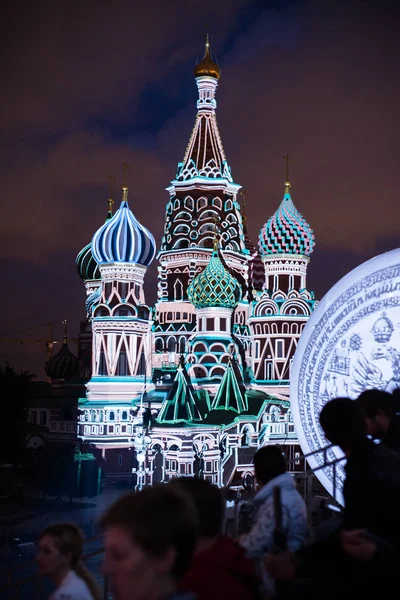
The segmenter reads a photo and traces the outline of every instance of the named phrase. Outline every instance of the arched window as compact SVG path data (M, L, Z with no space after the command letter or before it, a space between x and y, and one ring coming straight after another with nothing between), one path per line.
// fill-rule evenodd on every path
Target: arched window
M198 210L206 206L207 206L207 198L203 197L202 197L197 200L197 208Z
M173 313L171 312L167 312L166 317L166 322L172 322L173 320Z
M170 352L175 352L176 348L176 341L174 337L170 337L169 339L168 337L167 347L167 351Z
M122 420L126 420L128 419L128 415L127 411L123 411L122 414Z
M237 231L232 227L231 226L228 230L229 233L231 237L236 237L237 235Z
M192 211L194 208L194 199L189 196L185 198L184 202L184 206L188 209Z
M298 333L298 324L296 323L292 323L291 328L291 334L297 335Z
M173 286L174 288L174 296L175 300L182 300L183 298L183 285L180 279L176 279Z
M185 337L180 337L179 342L179 353L182 354L186 352L186 341Z
M109 414L109 421L115 421L115 415L114 411L110 411Z
M158 353L162 353L163 351L163 342L162 338L157 338L155 341L155 352Z
M284 334L288 334L289 332L289 324L287 323L283 323L282 328L282 333Z
M213 206L218 207L216 208L222 209L222 202L220 198L216 197L217 198L214 198L212 202Z
M232 210L233 204L232 206L232 201L229 199L225 201L225 211Z
M235 215L232 213L227 215L226 220L228 223L233 224L237 223L237 219Z
M174 204L174 209L179 209L180 207L180 201L177 199L175 199Z

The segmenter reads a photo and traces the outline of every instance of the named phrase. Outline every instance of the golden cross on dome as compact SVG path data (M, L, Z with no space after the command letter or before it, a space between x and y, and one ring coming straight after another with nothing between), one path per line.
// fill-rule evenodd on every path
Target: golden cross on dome
M289 182L289 162L292 162L292 159L290 159L288 154L287 154L283 156L283 158L286 162L286 182Z
M109 197L108 202L109 208L109 212L112 212L114 203L114 201L112 197L113 195L113 190L116 179L111 173L108 177L109 185Z
M127 171L129 168L128 164L125 162L121 164L121 168L123 169L123 179L124 187L126 187L126 186L127 180L126 182L127 176Z

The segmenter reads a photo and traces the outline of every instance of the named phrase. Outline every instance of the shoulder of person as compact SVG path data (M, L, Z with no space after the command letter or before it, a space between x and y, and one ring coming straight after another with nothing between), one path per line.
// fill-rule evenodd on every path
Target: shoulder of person
M86 584L75 572L70 572L57 590L54 593L51 597L51 600L94 600Z

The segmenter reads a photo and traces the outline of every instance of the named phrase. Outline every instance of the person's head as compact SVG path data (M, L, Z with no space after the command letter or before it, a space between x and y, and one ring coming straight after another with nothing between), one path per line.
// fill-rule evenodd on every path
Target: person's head
M86 568L82 562L83 543L84 541L83 535L79 528L73 524L67 523L60 523L49 526L41 534L39 540L39 551L37 557L38 568L41 575L50 576L58 585L69 570L74 570L79 577L84 580L95 600L100 599L101 595L100 590L94 578Z
M357 403L349 398L344 398L340 397L327 402L321 411L319 417L321 426L329 442L340 447L346 453L348 453L366 439L366 426L363 413Z
M225 503L220 489L215 486L208 481L203 479L191 477L181 477L172 480L170 484L172 487L178 486L190 496L196 508L199 521L199 536L202 538L215 538L221 533L224 519L225 509Z
M364 413L366 423L367 433L375 438L379 438L384 436L395 413L395 409L393 396L387 392L375 389L363 391L356 400L356 402Z
M276 477L286 472L287 468L285 458L280 447L275 445L268 445L260 448L256 453L253 459L255 473L255 477L259 486L263 486Z
M105 552L104 573L110 576L116 599L121 600L141 600L149 597L162 598L170 594L189 567L195 547L198 529L196 510L189 497L179 489L163 484L146 488L139 492L126 495L115 502L101 518L100 524L105 533Z
M40 574L51 576L58 571L66 569L70 570L76 568L82 556L83 542L83 537L81 532L75 525L66 523L55 524L50 526L41 533L39 541L39 549L37 561Z

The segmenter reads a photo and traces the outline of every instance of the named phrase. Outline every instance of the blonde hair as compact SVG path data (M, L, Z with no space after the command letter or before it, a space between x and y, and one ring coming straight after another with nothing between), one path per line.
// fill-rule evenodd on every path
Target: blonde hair
M82 560L84 537L81 531L76 525L68 523L60 523L49 526L40 534L40 539L46 536L53 538L56 547L62 555L71 554L71 567L76 573L86 584L94 600L102 600L102 594L99 586L94 577L83 563Z

